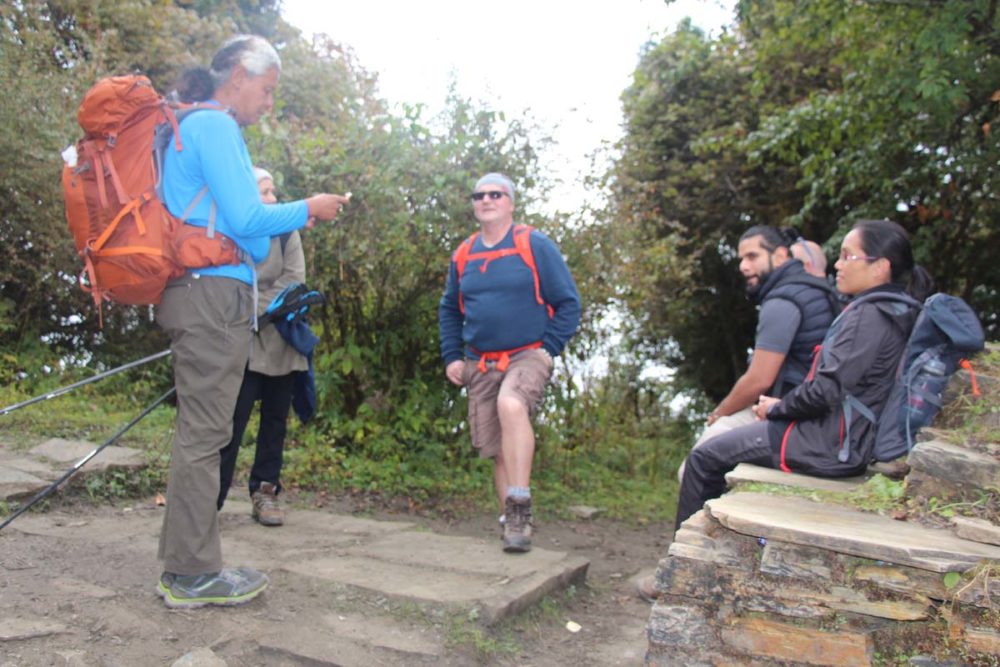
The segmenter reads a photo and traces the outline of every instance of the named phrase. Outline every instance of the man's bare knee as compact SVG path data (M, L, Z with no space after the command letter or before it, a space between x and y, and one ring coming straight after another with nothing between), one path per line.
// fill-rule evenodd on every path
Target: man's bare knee
M498 397L497 402L497 410L501 419L528 417L528 407L517 395L503 394Z

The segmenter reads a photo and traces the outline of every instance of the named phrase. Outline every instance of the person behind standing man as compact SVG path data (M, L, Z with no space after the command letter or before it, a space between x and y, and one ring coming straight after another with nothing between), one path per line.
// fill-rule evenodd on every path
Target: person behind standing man
M260 326L253 339L250 356L236 403L231 441L221 452L220 490L217 507L221 510L232 483L240 445L255 402L260 399L260 416L254 460L248 483L252 507L252 517L264 526L281 526L284 522L284 514L277 497L281 490L280 477L288 418L296 372L308 371L308 360L282 338L273 324L267 323ZM268 304L289 285L305 282L305 260L299 231L293 231L272 239L267 259L256 267L259 291L258 316L263 315ZM274 205L277 201L272 174L262 168L254 166L261 202Z
M838 290L855 298L839 316L824 339L814 372L782 398L761 395L753 409L757 421L714 437L690 453L680 489L676 522L677 528L709 499L719 497L725 490L725 474L743 462L822 477L847 477L864 473L872 458L879 418L893 388L899 363L920 309L891 298L904 292L922 302L933 290L933 280L921 266L915 264L908 235L897 223L887 220L865 220L856 224L844 239L836 266ZM866 406L867 410L844 408L847 403Z
M217 506L220 481L220 452L232 438L234 410L249 356L255 315L253 265L267 258L272 238L302 228L314 219L332 221L347 198L325 193L290 203L265 206L261 202L241 127L251 125L271 110L281 68L280 56L268 42L257 36L242 35L228 40L213 58L210 68L197 68L184 72L176 92L182 100L208 103L209 108L189 114L180 124L181 152L172 140L165 156L163 180L165 204L179 218L201 192L207 192L194 206L186 224L205 228L212 218L216 232L231 239L247 259L241 264L193 270L167 285L156 313L157 322L170 337L177 401L177 416L167 488L167 502L158 554L164 569L156 588L169 608L241 604L257 596L268 585L267 575L251 568L223 568Z
M792 256L802 262L806 273L826 280L827 259L820 245L813 241L807 240L803 238L798 238L795 242L791 244L790 251Z
M781 396L803 381L809 369L814 349L822 340L829 326L839 311L835 295L825 280L806 274L802 262L790 256L791 241L785 232L769 226L753 226L743 234L738 244L739 270L745 279L747 295L760 305L754 348L749 366L727 395L709 415L706 429L694 444L695 449L711 438L736 427L752 423L754 418L750 408L761 394ZM678 472L678 478L683 479L684 467L683 462Z
M469 426L473 445L481 457L494 460L494 484L502 512L503 548L506 552L530 551L533 521L530 481L535 442L531 418L541 401L553 368L553 358L559 355L579 324L581 310L579 295L567 265L555 244L547 236L526 226L514 224L515 190L509 177L492 172L479 179L471 196L480 230L465 241L453 255L439 309L441 349L447 379L468 391Z

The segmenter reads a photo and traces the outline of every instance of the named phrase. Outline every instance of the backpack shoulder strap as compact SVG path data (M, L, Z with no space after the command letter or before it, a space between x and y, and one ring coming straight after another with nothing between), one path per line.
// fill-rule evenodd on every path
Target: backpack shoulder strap
M464 315L465 311L464 305L464 301L460 287L462 275L468 262L471 249L480 233L477 231L471 235L461 243L453 254L452 259L456 266L456 270L457 284L459 285L458 294L458 303L460 312Z
M453 254L452 260L456 263L458 280L460 281L471 252L472 247L480 232L475 232L462 242Z
M514 226L514 243L518 253L524 262L531 270L534 278L535 292L535 296L537 303L541 305L545 304L540 291L540 281L536 263L533 254L530 243L530 235L535 229L529 225L519 224Z

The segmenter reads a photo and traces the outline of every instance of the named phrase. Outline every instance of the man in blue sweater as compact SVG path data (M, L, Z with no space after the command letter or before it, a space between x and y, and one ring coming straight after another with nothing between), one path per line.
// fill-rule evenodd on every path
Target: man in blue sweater
M530 480L535 441L531 418L541 402L545 386L551 377L554 357L559 355L580 324L580 297L566 263L555 244L543 234L526 226L514 224L515 190L512 181L502 174L490 173L478 180L471 198L481 230L465 241L453 255L439 311L441 350L449 382L467 388L469 400L469 421L472 443L482 457L494 460L494 483L501 507L504 551L521 553L530 550L533 525Z

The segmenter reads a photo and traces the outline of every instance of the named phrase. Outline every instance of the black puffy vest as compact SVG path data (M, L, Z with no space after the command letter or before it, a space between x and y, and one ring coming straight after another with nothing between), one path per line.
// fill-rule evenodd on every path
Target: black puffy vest
M801 320L790 349L770 395L780 397L804 380L810 368L815 347L822 342L827 331L840 309L834 292L826 281L806 273L800 260L791 259L771 273L758 292L757 297L760 305L773 298L781 298L793 302L801 313Z

